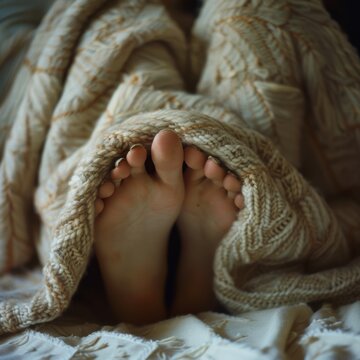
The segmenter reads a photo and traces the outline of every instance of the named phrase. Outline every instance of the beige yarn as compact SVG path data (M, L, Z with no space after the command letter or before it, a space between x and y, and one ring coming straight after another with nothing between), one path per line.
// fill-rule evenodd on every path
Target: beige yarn
M78 0L71 3L59 0L54 5L39 28L26 59L0 112L0 124L8 123L10 114L16 114L5 144L0 144L0 271L4 273L28 262L36 250L43 266L43 283L33 292L2 300L0 304L0 334L56 318L68 305L84 272L92 249L95 191L115 162L134 143L149 143L160 129L170 128L177 132L185 144L193 144L219 159L242 179L245 207L218 248L214 264L215 274L214 287L219 300L231 313L295 303L326 300L349 301L360 296L360 257L352 249L358 248L360 219L359 193L360 179L359 133L360 67L356 54L318 1L294 0L206 1L195 27L191 53L195 75L199 80L197 94L186 93L183 79L187 74L187 46L183 35L158 2L141 0L104 2L92 0ZM303 172L314 186L304 180L299 171Z

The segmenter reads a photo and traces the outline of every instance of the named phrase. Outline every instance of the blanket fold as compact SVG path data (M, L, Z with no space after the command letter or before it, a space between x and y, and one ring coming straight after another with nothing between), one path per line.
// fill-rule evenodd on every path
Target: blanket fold
M335 302L350 301L360 296L360 256L352 251L359 242L360 206L356 197L345 197L344 191L357 193L360 186L359 142L360 116L354 109L360 98L360 67L356 55L317 1L287 0L275 1L223 2L214 13L215 0L206 1L195 27L191 53L195 78L199 78L197 95L186 92L188 47L181 31L158 1L112 1L78 0L70 3L60 0L55 3L40 26L26 59L1 110L0 123L8 123L12 113L15 117L3 148L0 171L0 272L5 273L27 263L37 253L43 268L43 282L32 292L0 301L0 333L13 331L57 317L67 308L88 264L93 244L94 203L97 189L117 160L135 143L150 144L156 133L163 129L173 129L186 145L194 145L218 159L241 179L245 206L217 249L214 264L214 289L220 302L232 313L296 303L329 300ZM313 32L310 41L301 26L308 23L321 31L332 44L341 44L338 57L325 68L321 68L330 46L323 50ZM353 168L352 174L342 182L339 177L341 160L345 169ZM339 66L341 70L328 76L332 69ZM311 5L315 12L310 13L304 3ZM314 56L314 46L319 46L318 54ZM331 202L329 196L343 200ZM349 58L346 65L338 61ZM334 148L340 151L335 158Z

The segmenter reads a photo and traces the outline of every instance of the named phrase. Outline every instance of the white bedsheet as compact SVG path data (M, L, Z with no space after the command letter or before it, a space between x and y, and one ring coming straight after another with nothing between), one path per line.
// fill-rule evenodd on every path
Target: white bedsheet
M240 359L244 360L281 359L332 359L360 359L360 301L338 308L325 304L315 313L307 305L303 304L247 313L237 317L210 312L173 318L144 327L137 327L124 323L113 326L106 326L93 322L86 322L85 317L80 315L75 310L49 323L40 324L15 334L0 336L0 359L62 359L201 359ZM3 295L13 289L6 289L6 277L1 280L0 286Z

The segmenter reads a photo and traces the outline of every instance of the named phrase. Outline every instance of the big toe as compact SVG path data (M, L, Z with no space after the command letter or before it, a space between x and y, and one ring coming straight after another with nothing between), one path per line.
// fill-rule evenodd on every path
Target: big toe
M172 184L179 182L182 177L182 167L184 159L182 143L180 139L176 133L170 130L161 130L154 138L151 148L151 155L156 171L157 176L163 183Z

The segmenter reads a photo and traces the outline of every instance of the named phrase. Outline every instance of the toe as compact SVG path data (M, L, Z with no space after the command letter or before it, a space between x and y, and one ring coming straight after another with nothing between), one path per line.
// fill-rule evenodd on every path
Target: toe
M235 197L234 202L237 208L242 209L244 208L244 198L242 194L237 194Z
M184 175L185 184L186 183L192 182L204 179L205 176L204 171L204 167L207 157L204 153L199 150L194 146L187 146L184 151L184 161L187 166Z
M182 168L184 157L184 152L181 141L177 134L175 132L168 130L161 130L154 138L151 148L151 155L158 178L164 183L169 184L177 184L180 180L182 183Z
M232 173L228 173L225 177L223 181L223 185L224 187L227 191L237 193L241 191L241 183L239 179L233 174Z
M222 183L224 178L226 174L226 172L218 163L216 159L210 156L209 155L208 159L205 164L204 169L205 176L216 184L222 186Z
M101 199L97 198L95 201L95 216L99 215L103 210L104 208L104 203Z
M188 168L186 170L184 174L184 178L186 183L200 180L204 178L204 166L207 159L207 155L206 155L195 147L193 146L187 146L184 151L184 160Z
M145 172L145 163L147 156L147 152L145 148L142 144L134 144L130 149L126 157L126 159L128 163L131 168L131 174L134 175L136 174Z
M114 193L115 187L113 183L109 181L105 181L99 188L98 193L99 198L104 199L102 198L107 198L109 197Z
M116 162L115 166L116 167L112 170L111 175L112 180L117 181L127 178L130 174L131 169L126 159L122 158L121 158Z
M193 146L189 146L184 149L184 160L187 166L192 169L195 170L202 170L204 166L207 159L207 156L202 152L200 150Z

